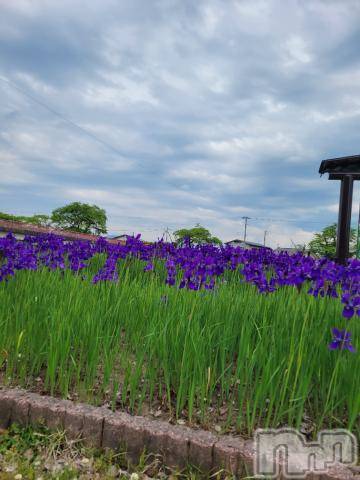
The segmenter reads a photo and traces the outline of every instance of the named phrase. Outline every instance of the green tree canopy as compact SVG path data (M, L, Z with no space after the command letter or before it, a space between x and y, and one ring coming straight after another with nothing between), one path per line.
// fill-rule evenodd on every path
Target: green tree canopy
M51 217L52 223L56 226L63 229L75 231L80 233L95 234L104 234L107 232L106 225L107 218L105 210L97 206L78 202L73 202L63 207L53 210Z
M322 257L335 258L336 254L337 223L331 225L324 228L322 232L315 234L313 240L310 241L308 247L311 253L317 256ZM355 229L351 229L350 240L350 253L352 256L355 252L355 243L356 234Z
M50 224L50 217L47 215L40 214L36 214L31 216L20 216L9 214L2 212L0 212L0 219L4 220L13 221L18 221L32 224L42 226L46 226Z
M180 229L174 232L175 237L178 244L183 244L188 238L191 244L195 245L204 244L220 244L222 243L220 239L211 235L210 231L204 227L197 223L194 228L186 229L187 228Z

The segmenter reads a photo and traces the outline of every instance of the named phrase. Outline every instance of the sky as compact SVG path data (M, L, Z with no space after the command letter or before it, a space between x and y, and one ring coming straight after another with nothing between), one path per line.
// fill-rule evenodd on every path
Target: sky
M317 173L322 159L360 154L360 0L116 0L0 0L0 211L22 215L47 213L74 200L94 204L106 209L110 234L139 233L147 240L159 238L167 227L171 231L201 223L225 241L244 236L244 216L248 216L247 240L262 242L266 231L266 244L275 247L308 242L316 231L337 221L339 183ZM360 187L356 184L352 222L357 222Z

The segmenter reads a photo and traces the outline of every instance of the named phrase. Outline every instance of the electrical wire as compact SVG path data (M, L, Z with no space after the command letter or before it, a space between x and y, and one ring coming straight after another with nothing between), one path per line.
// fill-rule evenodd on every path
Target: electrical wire
M14 88L28 98L65 122L101 144L111 150L115 153L122 156L125 154L104 140L73 121L69 119L59 112L34 96L25 90L13 81L7 78L0 76L0 80ZM262 221L274 223L298 223L315 224L319 225L324 223L323 221L305 220L273 218L257 217L251 217L251 221ZM151 229L151 231L159 231L156 229ZM126 218L132 218L131 216ZM142 226L139 225L138 228Z
M111 150L115 153L124 157L124 153L119 150L93 133L82 127L75 122L69 119L59 112L53 108L48 106L46 103L38 99L28 92L11 80L7 78L0 76L0 80L8 84L39 105L73 127L77 128L79 130L86 135L105 146Z

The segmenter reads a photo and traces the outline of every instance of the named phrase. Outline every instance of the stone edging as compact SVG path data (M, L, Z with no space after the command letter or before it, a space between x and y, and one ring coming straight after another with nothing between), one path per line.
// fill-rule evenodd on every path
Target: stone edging
M82 438L85 445L92 447L117 449L124 448L130 461L136 463L144 450L148 453L161 455L164 464L173 468L183 468L190 464L206 472L224 470L241 479L253 475L253 460L254 456L253 441L229 435L218 435L202 430L195 430L185 426L171 425L163 421L150 419L121 412L115 412L103 407L96 407L32 393L19 389L9 389L1 388L0 393L0 428L6 428L12 423L17 423L21 426L43 424L50 429L64 429L69 438ZM357 467L353 469L342 467L321 476L310 476L323 480L360 480L360 473Z

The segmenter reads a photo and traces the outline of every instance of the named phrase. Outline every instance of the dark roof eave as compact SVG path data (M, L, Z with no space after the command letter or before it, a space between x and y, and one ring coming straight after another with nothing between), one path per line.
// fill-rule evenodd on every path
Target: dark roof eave
M360 155L353 155L355 156L340 157L331 159L323 160L320 165L319 172L320 174L329 173L360 173Z

